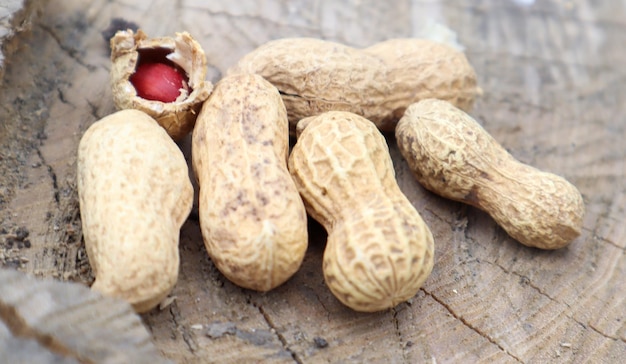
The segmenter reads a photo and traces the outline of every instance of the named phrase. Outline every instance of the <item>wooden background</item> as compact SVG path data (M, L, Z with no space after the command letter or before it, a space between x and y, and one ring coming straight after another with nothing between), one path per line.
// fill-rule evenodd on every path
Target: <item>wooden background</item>
M268 40L292 36L312 36L362 47L393 37L419 36L440 25L452 29L477 72L484 94L472 114L519 160L565 177L581 189L587 209L582 235L567 248L549 252L523 247L507 236L484 212L429 194L413 180L393 141L389 139L399 183L434 232L436 247L435 270L414 299L386 312L360 315L344 307L327 291L320 268L325 236L319 226L312 224L310 246L302 269L286 284L265 295L237 288L218 273L204 251L197 219L193 214L181 231L181 276L168 305L142 317L163 355L179 363L271 362L276 363L361 362L406 363L433 362L615 363L626 359L626 145L626 2L613 0L545 1L480 0L316 1L208 1L48 0L30 33L20 34L11 43L18 46L7 61L0 97L0 264L40 276L90 283L92 277L83 247L75 183L76 151L80 136L92 122L114 111L108 84L108 48L101 34L115 16L136 22L151 36L165 36L187 29L201 44L208 55L210 79L214 82L240 57ZM180 146L189 155L188 141Z

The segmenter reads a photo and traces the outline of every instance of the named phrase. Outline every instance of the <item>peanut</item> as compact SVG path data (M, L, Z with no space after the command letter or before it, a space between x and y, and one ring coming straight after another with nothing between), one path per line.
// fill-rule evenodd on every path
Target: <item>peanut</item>
M292 133L299 119L332 110L349 111L360 115L374 122L381 130L392 131L408 105L421 99L431 97L449 100L461 108L467 110L471 109L475 98L481 91L476 85L476 75L464 54L449 46L424 39L392 39L361 50L333 42L309 38L287 38L268 42L242 58L228 73L248 72L261 75L279 89L287 109Z
M174 102L183 93L188 93L187 83L184 78L182 73L175 68L167 64L154 62L155 63L145 63L138 66L135 72L129 79L135 88L138 96L144 99L165 102Z
M186 32L176 33L175 37L150 38L141 30L134 32L130 30L118 31L110 40L112 64L110 78L114 103L118 109L136 109L144 112L155 119L168 133L174 140L179 141L192 130L203 102L208 98L213 86L209 81L205 80L207 68L205 54L200 45Z
M326 283L334 295L345 305L357 311L371 312L391 308L415 295L432 270L434 250L432 234L417 211L401 191L395 179L394 170L385 139L370 121L350 112L332 111L301 120L308 125L303 129L289 158L289 169L304 200L308 213L322 224L329 233L323 260L323 271Z
M580 234L584 209L582 197L576 187L561 177L518 162L471 117L451 104L441 100L430 99L421 101L410 106L396 128L397 143L403 156L420 183L429 190L444 197L463 202L485 211L512 237L524 245L545 249L556 249L565 246Z
M86 249L95 277L92 289L111 296L122 298L131 303L137 312L145 312L157 305L171 291L177 280L179 265L178 245L180 228L191 210L193 199L193 191L184 155L166 132L156 121L144 113L136 110L123 110L108 116L90 126L81 139L78 150L77 179L81 218Z
M283 283L296 272L302 261L308 244L307 217L303 203L287 169L287 159L289 144L288 124L285 107L276 88L259 76L242 74L223 78L217 85L212 95L202 107L192 137L192 155L193 167L200 187L199 198L199 211L202 234L207 251L218 269L230 280L241 287L262 291L267 291Z

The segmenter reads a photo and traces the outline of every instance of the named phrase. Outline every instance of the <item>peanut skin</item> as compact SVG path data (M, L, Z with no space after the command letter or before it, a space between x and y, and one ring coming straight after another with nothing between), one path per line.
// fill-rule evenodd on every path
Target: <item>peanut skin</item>
M193 189L188 174L188 168L183 154L166 132L156 121L144 113L136 110L123 110L110 115L93 124L84 134L79 144L77 168L77 181L81 218L86 249L91 266L95 274L95 282L92 289L111 296L122 298L131 303L137 312L145 312L154 307L169 294L178 279L179 253L178 248L180 228L190 212L193 201Z
M326 283L334 295L345 305L357 311L372 312L391 308L415 295L432 270L434 251L432 234L417 211L401 191L396 181L393 166L385 139L371 122L357 115L347 112L335 111L302 120L308 125L302 131L289 159L290 171L304 200L308 213L322 224L329 234L323 260L323 270Z
M426 188L441 196L466 203L485 211L512 237L524 245L545 249L557 249L567 245L580 234L584 212L583 198L577 188L561 177L518 162L471 117L448 102L428 98L410 106L396 128L397 143L403 156L420 183Z
M287 169L287 159L289 143L288 124L285 107L276 88L259 76L242 74L226 77L220 81L199 114L192 138L193 167L200 186L199 203L200 224L206 249L218 269L230 280L241 287L262 291L267 291L283 283L297 271L303 259L308 243L306 210Z
M371 120L383 131L392 131L408 105L421 99L433 97L448 100L464 110L470 110L476 97L481 91L476 85L476 75L464 54L447 45L423 39L392 39L364 49L357 49L333 42L309 38L285 38L266 43L242 58L228 73L254 73L262 76L278 88L286 105L292 133L299 119L332 110L353 112Z

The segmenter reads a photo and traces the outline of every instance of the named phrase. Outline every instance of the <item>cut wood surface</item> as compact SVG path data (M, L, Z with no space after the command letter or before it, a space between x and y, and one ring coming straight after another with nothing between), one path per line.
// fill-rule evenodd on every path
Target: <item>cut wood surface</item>
M220 274L206 254L195 212L182 228L180 279L168 301L142 318L162 356L178 363L308 363L331 362L411 363L430 362L616 363L626 359L626 68L626 3L614 1L428 0L364 1L169 1L49 0L29 33L18 34L11 41L15 49L6 65L0 100L0 264L35 275L90 284L93 278L83 246L76 190L76 149L82 133L96 120L114 111L109 84L110 59L102 32L118 17L137 23L150 36L170 36L185 29L198 40L208 55L210 80L214 82L243 55L269 40L294 36L317 37L361 48L393 37L417 37L435 32L463 46L484 93L471 114L518 160L569 179L582 192L586 208L582 235L567 247L552 252L529 248L514 241L483 211L430 194L415 182L391 135L387 135L399 184L431 229L435 240L435 267L417 296L389 311L372 314L355 313L336 300L325 285L321 265L326 235L318 224L311 223L309 248L301 270L284 285L264 294L238 288ZM189 139L180 144L189 159Z

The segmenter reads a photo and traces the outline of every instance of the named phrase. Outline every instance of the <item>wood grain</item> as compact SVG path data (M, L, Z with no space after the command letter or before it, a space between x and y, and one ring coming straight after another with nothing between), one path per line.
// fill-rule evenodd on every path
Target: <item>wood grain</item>
M310 36L362 47L393 37L417 36L443 23L455 32L476 72L484 94L472 114L517 160L565 177L581 190L587 210L582 235L568 247L550 252L527 248L513 241L483 212L433 195L417 185L391 136L387 136L400 187L422 215L435 237L435 268L421 291L409 302L385 313L358 314L342 306L325 287L320 266L326 234L312 222L310 246L300 271L284 285L264 295L240 289L221 276L205 253L197 220L191 217L181 231L181 271L171 305L142 316L163 356L179 363L271 362L276 363L359 362L409 363L418 362L549 362L553 363L618 362L626 356L626 183L626 87L626 50L626 4L612 1L539 1L527 6L514 1L475 0L461 4L452 0L376 2L290 2L150 1L129 3L120 1L50 0L30 37L18 37L23 46L12 55L0 94L0 263L43 276L89 283L92 279L82 244L75 188L76 149L81 134L92 122L114 111L108 83L109 55L101 34L114 16L137 22L152 37L187 30L199 40L207 54L211 82L246 53L268 40L290 36ZM189 140L180 143L188 158Z

